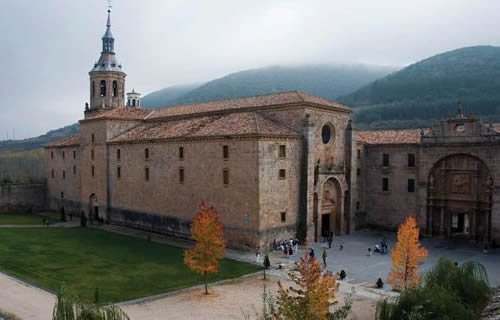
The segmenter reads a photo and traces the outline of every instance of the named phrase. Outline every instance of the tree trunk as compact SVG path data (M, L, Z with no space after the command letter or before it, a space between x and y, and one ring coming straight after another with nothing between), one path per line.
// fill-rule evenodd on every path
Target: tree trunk
M205 294L208 295L208 291L207 280L206 275L207 275L205 271L204 275L205 285Z

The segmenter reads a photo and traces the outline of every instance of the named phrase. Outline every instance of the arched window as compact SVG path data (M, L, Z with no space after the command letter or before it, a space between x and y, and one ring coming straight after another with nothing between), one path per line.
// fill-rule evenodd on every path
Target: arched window
M115 97L118 95L118 84L116 80L114 81L113 82L113 89L112 96Z
M105 97L106 95L106 82L105 80L101 80L100 85L100 95L101 97Z
M92 90L91 88L92 92L92 97L95 97L95 81L92 81Z

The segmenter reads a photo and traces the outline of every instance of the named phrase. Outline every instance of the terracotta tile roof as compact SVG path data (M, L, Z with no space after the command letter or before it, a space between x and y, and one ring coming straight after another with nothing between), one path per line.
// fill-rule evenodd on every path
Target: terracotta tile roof
M235 136L276 136L299 137L299 133L283 124L265 117L255 112L241 112L239 113L234 113L204 116L158 122L147 122L140 125L111 140L111 142L127 142L187 138Z
M98 119L129 120L140 120L145 118L153 111L149 109L137 108L115 108L110 110L98 112L89 116L85 119L81 120L81 122Z
M356 134L357 141L360 141L369 144L414 144L420 142L421 134L421 129L407 129L403 130L385 130L363 131L357 131ZM425 128L423 133L428 133L431 129Z
M350 109L343 105L329 101L319 97L313 96L309 94L295 91L286 92L264 95L226 100L219 100L196 104L191 104L175 106L157 110L148 118L152 119L186 115L191 114L210 112L257 107L263 107L297 103L302 103L317 104L351 113Z
M80 142L80 136L78 135L73 135L75 136L66 137L50 143L49 143L43 146L45 147L62 147L79 146Z

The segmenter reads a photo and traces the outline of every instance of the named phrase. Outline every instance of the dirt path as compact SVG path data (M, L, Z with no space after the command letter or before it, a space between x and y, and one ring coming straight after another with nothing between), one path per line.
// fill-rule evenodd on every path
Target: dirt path
M210 288L211 294L207 296L199 289L186 291L153 301L137 304L122 306L123 310L129 315L132 320L188 319L193 320L214 320L245 319L244 313L251 315L250 320L255 318L255 310L261 310L262 304L262 287L264 282L260 280L260 276L251 276ZM375 300L356 296L353 299L353 308L349 320L373 320L375 310ZM265 283L274 293L277 289L277 277L272 277ZM339 293L339 302L343 303L343 294Z
M22 283L0 272L0 309L13 314L24 320L50 320L52 317L52 311L55 301L55 297L51 294L47 292L31 286Z

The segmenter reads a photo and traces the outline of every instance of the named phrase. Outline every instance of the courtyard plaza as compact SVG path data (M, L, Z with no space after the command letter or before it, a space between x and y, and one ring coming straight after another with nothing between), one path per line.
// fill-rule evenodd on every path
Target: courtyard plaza
M379 277L385 282L392 266L391 251L394 247L397 239L397 234L393 233L363 230L349 235L335 236L332 244L332 248L328 249L328 242L315 243L309 247L305 247L303 251L285 259L296 261L312 246L316 256L321 262L323 249L327 249L327 270L334 272L340 272L343 268L347 275L346 282L367 286L374 285ZM468 261L474 261L482 264L487 271L491 287L500 286L500 249L489 249L488 254L482 254L482 244L474 244L464 240L453 240L433 238L421 238L420 244L428 250L428 257L421 263L419 272L424 273L430 269L440 257L447 257L459 264ZM366 255L368 247L374 248L375 244L379 244L385 238L388 242L390 251L386 254L372 253L370 257ZM282 258L283 254L277 251L272 255ZM339 247L342 242L345 248L340 252ZM384 285L384 290L391 290L390 286Z

